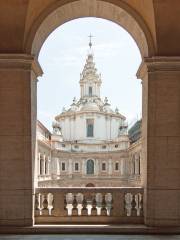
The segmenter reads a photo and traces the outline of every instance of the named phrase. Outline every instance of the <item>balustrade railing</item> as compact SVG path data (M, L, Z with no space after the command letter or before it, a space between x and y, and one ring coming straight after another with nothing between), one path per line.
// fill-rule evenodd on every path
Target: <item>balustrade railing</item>
M35 224L60 224L66 223L70 224L79 223L83 224L88 223L98 224L103 223L109 224L116 223L126 223L130 224L143 223L143 188L134 187L136 188L37 188L35 194Z

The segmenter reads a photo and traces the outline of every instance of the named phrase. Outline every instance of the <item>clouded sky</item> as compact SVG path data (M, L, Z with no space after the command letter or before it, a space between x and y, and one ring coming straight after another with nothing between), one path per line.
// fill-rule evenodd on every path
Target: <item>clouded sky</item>
M51 130L51 126L55 116L60 113L63 107L68 108L71 103L74 96L79 98L80 94L79 80L81 71L82 72L89 49L88 44L89 40L88 37L90 33L94 36L92 40L95 63L99 73L102 75L102 79L101 96L103 100L106 95L113 109L118 107L120 113L126 116L128 123L132 123L136 119L141 117L141 81L136 78L136 73L141 61L140 51L132 38L125 30L115 23L103 19L93 18L80 18L64 24L51 33L42 47L39 57L39 61L44 72L43 76L39 78L38 85L38 118L45 126Z

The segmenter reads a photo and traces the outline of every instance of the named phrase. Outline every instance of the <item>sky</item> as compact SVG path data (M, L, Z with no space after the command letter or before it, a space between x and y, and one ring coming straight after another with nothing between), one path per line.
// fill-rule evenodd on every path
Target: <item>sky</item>
M124 115L130 125L141 117L142 110L142 90L141 81L136 78L136 73L141 62L141 57L140 52L134 40L128 32L118 25L110 21L97 18L82 18L67 22L56 29L51 33L42 46L39 56L39 61L44 73L43 76L38 78L37 105L38 103L37 113L37 117L50 131L55 116L61 113L63 106L67 109L72 102L73 97L80 98L80 85L79 87L80 73L82 72L89 49L89 39L88 37L91 33L94 37L92 39L94 58L98 72L102 75L101 98L107 97L113 109L118 108L120 113Z

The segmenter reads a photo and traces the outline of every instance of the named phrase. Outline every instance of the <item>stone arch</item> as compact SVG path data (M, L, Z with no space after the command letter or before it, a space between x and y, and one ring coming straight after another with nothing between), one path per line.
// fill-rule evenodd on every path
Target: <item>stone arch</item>
M86 183L86 187L94 187L96 186L92 183L88 183L87 185Z
M110 0L83 0L71 1L67 0L63 3L57 2L49 6L39 17L33 24L25 39L24 44L25 52L35 55L37 59L41 48L41 47L49 34L59 26L71 20L84 17L94 17L106 19L114 22L123 27L127 31L129 32L136 42L139 48L142 57L146 57L154 55L155 49L153 39L149 30L144 21L128 4L121 2L117 4L113 4Z

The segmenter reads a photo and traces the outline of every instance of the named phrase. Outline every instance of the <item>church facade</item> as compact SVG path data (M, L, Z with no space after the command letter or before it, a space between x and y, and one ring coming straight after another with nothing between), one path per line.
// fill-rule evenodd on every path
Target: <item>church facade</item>
M40 187L115 187L128 186L137 186L141 185L141 136L133 136L141 128L135 129L136 132L132 129L129 135L125 116L122 115L117 108L113 111L107 97L102 101L100 92L102 83L101 76L97 71L94 61L94 57L91 49L92 45L90 40L90 48L83 71L80 75L80 97L78 100L74 99L68 110L64 109L60 114L56 116L52 125L53 129L52 134L41 122L37 122L36 173L37 185Z

